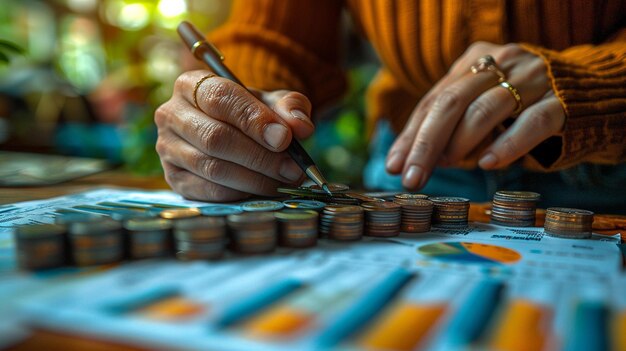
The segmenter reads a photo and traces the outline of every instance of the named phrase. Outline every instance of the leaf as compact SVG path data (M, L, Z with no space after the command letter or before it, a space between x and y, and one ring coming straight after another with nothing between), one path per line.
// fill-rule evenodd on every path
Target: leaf
M0 50L5 49L7 50L5 51L11 51L18 54L23 54L25 50L12 42L6 40L0 39Z

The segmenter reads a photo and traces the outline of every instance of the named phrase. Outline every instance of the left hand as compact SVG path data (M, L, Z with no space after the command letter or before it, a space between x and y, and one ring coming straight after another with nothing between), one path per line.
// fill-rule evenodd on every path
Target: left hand
M523 49L517 44L498 45L484 42L477 42L468 48L464 54L453 64L450 70L418 103L405 127L388 153L386 167L391 174L403 174L403 186L409 189L418 189L424 186L436 165L446 166L453 165L462 160L487 137L496 126L512 115L517 105L510 91L498 85L498 76L491 72L472 73L469 68L485 55L492 55L499 68L505 73L508 82L519 91L524 108L513 124L496 139L481 155L478 165L487 170L505 167L526 154L543 141L561 131L565 121L565 112L550 85L545 64L541 58Z

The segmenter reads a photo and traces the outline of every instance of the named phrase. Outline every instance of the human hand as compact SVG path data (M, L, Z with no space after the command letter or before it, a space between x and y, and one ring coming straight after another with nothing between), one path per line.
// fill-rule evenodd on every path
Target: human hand
M232 81L218 77L205 78L211 71L199 70L184 73L177 79L172 97L155 111L155 120L158 130L156 149L161 159L166 181L177 192L190 199L214 201L232 201L242 199L251 195L276 195L276 188L282 184L298 184L304 179L302 171L285 151L293 137L304 138L312 134L314 127L310 119L311 105L308 99L300 93L282 90L270 92L254 91L256 96ZM197 107L194 101L195 89L197 101Z
M565 121L565 111L551 88L543 59L523 49L517 44L499 45L477 41L452 65L450 70L418 103L404 129L395 141L388 154L386 164L387 171L393 174L403 173L403 186L410 189L418 189L424 186L436 165L445 166L455 165L465 157L485 139L495 127L512 115L517 107L517 103L511 92L498 84L498 76L489 71L473 73L469 70L482 56L491 55L512 86L516 88L521 98L523 109L512 125L484 150L478 162L479 167L487 170L505 167L526 154L543 141L561 131Z

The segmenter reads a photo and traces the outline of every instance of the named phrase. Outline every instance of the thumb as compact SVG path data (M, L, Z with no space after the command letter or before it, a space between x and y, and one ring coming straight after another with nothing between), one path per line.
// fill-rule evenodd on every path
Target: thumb
M315 128L311 120L311 104L308 98L301 93L284 90L280 90L264 94L263 99L290 127L295 136L301 139L309 137L313 132Z

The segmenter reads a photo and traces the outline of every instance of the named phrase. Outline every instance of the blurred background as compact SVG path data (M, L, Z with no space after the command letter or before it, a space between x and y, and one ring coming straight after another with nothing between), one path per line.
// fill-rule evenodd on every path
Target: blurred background
M161 168L154 146L157 135L152 112L170 97L174 81L181 72L184 50L174 30L181 20L190 20L206 33L228 19L230 0L164 0L146 1L124 0L3 0L0 15L0 39L15 43L23 49L23 54L4 50L9 62L0 62L0 150L20 151L100 158L119 165L134 173L148 175L160 174ZM378 67L368 46L350 30L350 23L346 16L345 63L351 87L342 100L318 119L316 135L303 143L331 180L361 186L361 172L367 157L367 146L363 108L363 91Z

